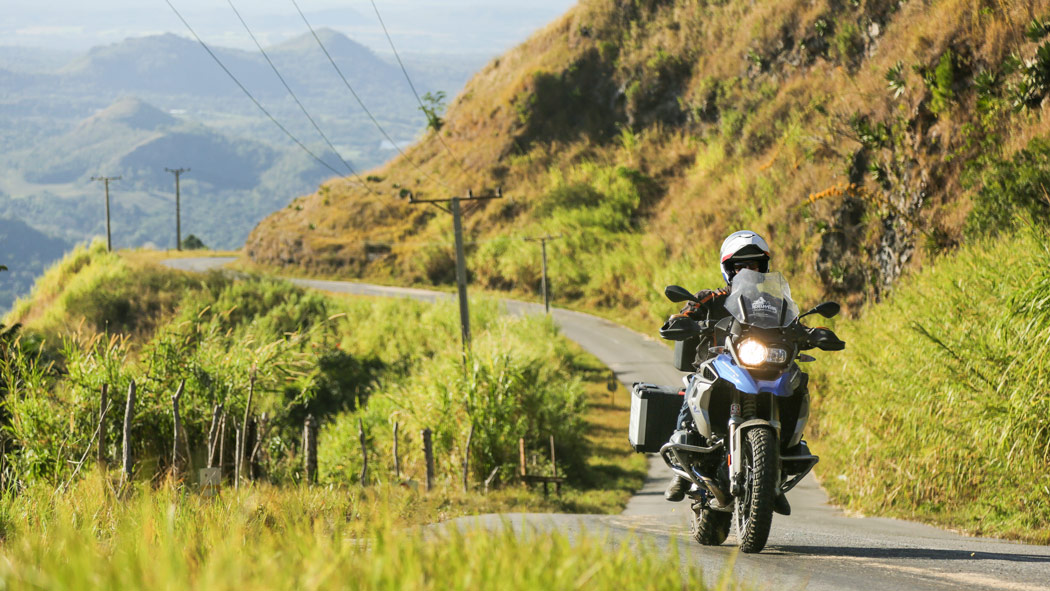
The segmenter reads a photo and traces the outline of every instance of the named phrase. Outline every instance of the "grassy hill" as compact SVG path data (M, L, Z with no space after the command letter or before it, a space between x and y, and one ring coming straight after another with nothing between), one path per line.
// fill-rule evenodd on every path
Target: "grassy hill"
M982 172L1007 159L1046 129L1043 101L1050 89L1050 54L1044 17L1050 14L1050 2L971 3L954 0L920 3L873 0L816 3L791 0L754 4L660 0L586 0L518 47L488 64L450 105L440 135L455 159L432 132L401 158L374 172L369 188L335 180L264 221L247 240L247 254L258 263L330 274L438 284L452 280L448 219L435 210L407 204L407 192L434 199L502 185L506 199L477 206L465 222L471 239L470 266L476 283L492 288L531 292L539 283L539 256L521 237L548 233L564 235L552 245L552 280L561 298L631 310L661 305L655 292L670 275L681 282L716 281L713 252L726 233L745 226L766 234L773 244L776 265L810 293L824 292L856 303L883 295L906 269L965 240L968 215L983 185Z

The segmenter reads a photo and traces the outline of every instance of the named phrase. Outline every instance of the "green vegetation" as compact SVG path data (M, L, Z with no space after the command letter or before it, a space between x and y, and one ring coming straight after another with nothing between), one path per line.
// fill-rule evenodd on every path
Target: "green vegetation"
M923 520L977 534L1013 538L1041 544L1050 543L1050 369L1050 306L1046 305L1050 287L1050 233L1043 227L1029 228L975 241L952 257L943 257L906 281L886 302L869 308L858 322L840 322L836 329L849 345L845 352L819 366L814 389L819 394L817 442L822 483L836 502L865 513Z
M0 500L0 528L5 539L0 554L0 584L6 589L138 589L153 588L218 590L251 589L484 589L533 590L596 588L667 589L671 588L708 589L695 566L682 567L676 552L660 559L656 553L640 551L636 541L615 546L592 534L577 535L571 542L564 534L532 532L520 536L508 531L459 530L453 527L420 531L415 518L395 519L399 511L410 515L424 496L389 495L389 489L348 494L338 489L257 487L211 500L185 495L166 487L118 499L99 478L92 477L62 495L36 488ZM720 589L739 588L728 581Z
M357 428L363 424L369 446L369 485L395 485L392 448L394 423L399 424L402 478L421 480L423 461L419 433L424 427L433 430L438 479L445 483L460 482L467 435L473 429L470 479L478 484L497 468L503 482L513 483L519 437L540 457L549 457L549 436L555 436L560 472L570 475L567 494L550 502L516 489L498 498L509 506L603 512L617 510L644 477L644 459L632 455L624 442L599 426L624 419L626 396L617 407L602 404L589 409L588 399L604 395L607 370L559 337L549 318L508 318L494 301L479 300L472 308L474 348L467 357L460 351L458 318L451 303L428 304L384 299L337 298L298 288L288 283L250 276L234 282L218 273L199 277L163 269L140 256L121 257L97 245L76 250L41 279L32 298L21 302L5 322L24 324L22 337L2 349L7 482L62 484L71 478L95 437L101 385L108 384L118 403L133 379L138 386L133 454L139 479L155 479L170 470L173 423L169 397L185 379L181 413L194 466L206 465L205 443L214 407L221 404L232 421L244 415L250 382L254 379L253 417L259 417L253 473L259 481L281 484L302 480L301 432L308 413L320 421L320 482L342 487L358 481L362 463ZM106 456L118 456L120 435L116 409L101 431ZM224 461L232 462L232 427L226 434Z

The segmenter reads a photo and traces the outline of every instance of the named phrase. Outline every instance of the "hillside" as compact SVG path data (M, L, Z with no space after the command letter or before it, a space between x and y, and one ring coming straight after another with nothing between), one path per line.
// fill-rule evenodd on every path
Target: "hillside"
M407 204L406 192L433 199L501 185L507 198L478 206L465 221L472 243L469 265L477 285L531 293L539 284L539 250L519 238L546 233L564 236L551 244L551 276L560 297L631 310L662 305L657 290L668 282L717 282L712 253L726 232L745 226L767 234L775 248L775 264L804 289L858 302L881 298L906 269L963 241L974 200L980 198L985 174L1046 130L1043 104L1050 85L1050 51L1043 17L1050 12L1050 2L977 4L949 0L925 3L866 0L854 3L790 0L755 4L645 0L586 0L518 47L486 66L450 105L441 135L463 166L457 165L432 132L402 158L375 171L368 189L337 180L266 219L249 237L246 254L257 263L318 273L429 283L451 282L450 220L435 210Z

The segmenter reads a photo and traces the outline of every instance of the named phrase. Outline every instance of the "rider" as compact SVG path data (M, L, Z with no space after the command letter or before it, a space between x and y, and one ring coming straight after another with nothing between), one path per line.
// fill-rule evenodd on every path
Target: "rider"
M688 302L677 316L685 316L695 320L717 321L730 315L725 306L733 278L740 270L747 269L764 273L768 272L771 255L769 246L761 236L754 232L745 230L732 233L724 241L720 250L721 272L726 284L724 288L713 290L702 290L696 294L698 302ZM686 479L675 475L665 491L665 500L677 502L683 500L691 484ZM697 348L694 366L697 368L711 357L710 348L716 344L711 341L711 335L706 334L701 337ZM688 404L684 399L677 423L677 428L681 429L690 416Z

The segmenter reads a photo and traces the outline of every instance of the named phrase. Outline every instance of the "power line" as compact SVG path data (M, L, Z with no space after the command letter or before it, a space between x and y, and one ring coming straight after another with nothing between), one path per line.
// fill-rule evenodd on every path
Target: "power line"
M422 100L396 48L378 8L374 0L371 1L372 6L401 70L419 105L426 115L427 109L423 104ZM463 171L467 172L462 162L453 152L441 136L439 130L435 130L435 136L452 158L454 163Z
M397 143L387 132L367 107L341 70L299 6L296 0L291 0L296 9L323 52L356 101L377 128L393 146L401 156L425 177L434 181L451 190L450 186L440 179L434 177L425 171L403 151Z
M337 149L322 130L292 89L257 39L247 23L244 19L231 0L227 0L229 5L273 71L314 128L353 176L357 178L365 187L370 192L371 190L360 177L351 164L344 159Z
M164 0L198 42L219 66L235 83L242 91L271 121L303 150L322 165L338 176L343 177L342 173L317 156L273 116L248 90L225 65L211 49L196 33L187 21L169 0ZM363 186L368 189L367 185Z

